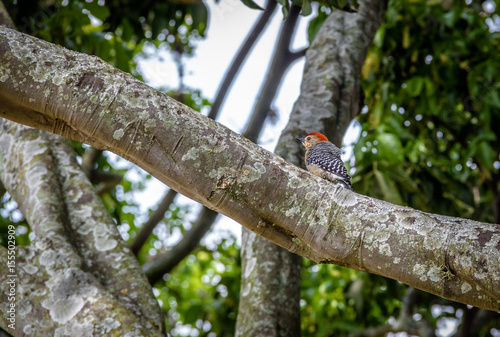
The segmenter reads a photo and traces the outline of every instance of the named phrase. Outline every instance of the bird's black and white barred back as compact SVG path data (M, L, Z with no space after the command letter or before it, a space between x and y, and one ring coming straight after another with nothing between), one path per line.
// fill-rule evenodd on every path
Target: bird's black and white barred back
M339 148L332 143L323 135L319 133L314 132L309 134L306 138L296 138L302 142L306 149L305 158L305 163L308 171L322 178L330 181L334 183L338 183L342 186L352 190L351 183L351 178L348 173L341 158L341 152Z
M307 156L306 163L308 170L310 166L316 166L337 176L336 178L347 182L348 185L351 186L351 178L348 173L341 158L341 153L340 149L333 144L329 142L319 142L310 150Z

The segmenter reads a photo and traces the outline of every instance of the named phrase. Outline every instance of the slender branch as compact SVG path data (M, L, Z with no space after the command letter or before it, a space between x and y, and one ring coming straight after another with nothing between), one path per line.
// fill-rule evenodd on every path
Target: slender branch
M234 79L238 73L244 61L255 43L267 25L270 18L274 12L277 5L276 0L267 0L266 7L253 27L232 63L226 74L222 83L219 88L208 117L213 119L217 116L228 91Z
M95 148L96 147L91 147L82 157L82 161L81 166L83 170L89 179L91 179L92 172L94 171L94 166L98 159L99 159L103 152L103 150Z
M16 29L16 28L13 22L2 1L0 1L0 26L5 26L12 29Z
M159 256L154 261L147 263L143 266L143 270L152 285L159 281L164 274L168 273L176 266L196 248L201 240L209 230L219 214L205 207L203 207L196 221L188 232L186 232L180 242L173 248L169 251Z
M473 336L474 334L472 333L473 323L480 310L476 307L471 307L470 310L467 306L463 305L462 308L463 311L462 322L459 328L455 334L454 333L453 337L464 337Z
M177 195L177 192L171 189L169 189L159 204L146 223L142 227L130 245L130 248L135 255L137 256L140 250L156 226L164 217L166 211L167 211Z
M292 60L290 56L290 44L301 9L302 8L293 4L286 19L283 23L280 30L279 37L275 50L267 75L266 79L262 87L251 117L243 136L256 143L270 110L272 102L274 99L282 79Z
M478 314L475 317L473 321L471 330L472 334L473 335L477 335L480 329L481 329L493 319L500 320L500 313L498 312L487 310L480 310Z
M298 51L290 52L289 53L288 59L290 63L296 62L295 61L298 59L304 57L308 49L309 48L304 48Z
M7 192L2 182L0 180L0 198L3 197L6 192ZM0 12L1 14L1 10Z

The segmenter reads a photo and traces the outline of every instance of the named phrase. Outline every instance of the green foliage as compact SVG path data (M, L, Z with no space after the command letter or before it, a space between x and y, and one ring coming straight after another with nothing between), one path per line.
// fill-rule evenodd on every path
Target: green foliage
M21 0L5 3L7 9L13 18L16 25L22 31L74 50L98 56L118 68L135 76L140 77L136 70L134 56L142 50L143 44L147 41L154 42L157 46L164 43L172 50L180 54L193 54L195 40L204 36L208 20L208 12L203 2L185 5L170 2L140 1L100 1L68 0L61 3L45 2L34 0Z
M202 246L181 262L171 273L164 276L164 282L160 282L155 286L157 296L163 309L167 314L167 323L170 322L169 328L172 336L185 336L187 329L188 335L207 336L215 334L222 337L234 336L234 330L239 299L241 271L239 249L232 234L227 234L211 249L206 246Z
M353 150L356 158L354 188L360 193L431 212L467 217L494 222L492 206L499 195L499 135L500 129L499 34L489 32L485 20L492 16L482 10L481 4L449 1L392 0L384 24L378 32L363 68L366 108L359 119L363 134ZM196 39L203 37L208 20L208 11L203 3L184 5L170 2L138 1L103 2L97 1L69 0L58 3L26 0L5 3L20 30L72 49L98 56L123 70L139 76L135 68L136 57L147 43L166 46L179 55L191 55ZM233 336L236 317L241 274L238 248L233 237L227 235L218 242L201 246L156 285L155 293L167 317L167 325L172 335L222 336ZM344 334L387 323L390 317L399 317L406 286L398 282L332 265L319 266L305 259L301 289L302 336L326 336ZM133 239L142 218L132 195L144 188L151 176L109 155L102 155L96 163L96 170L121 173L125 177L116 189L101 196L125 239ZM174 243L168 239L184 233L188 226L189 208L174 204L137 257L141 263L151 260L158 253L168 251ZM421 292L414 311L435 328L442 319L457 319L466 307ZM0 240L4 246L8 223L17 226L17 244L29 244L30 229L9 196L5 194L0 204ZM334 7L352 12L358 4L347 0L325 0L320 3L317 17L311 20L308 31L310 42ZM199 111L210 105L197 90L178 91L165 89L168 94ZM278 0L286 17L292 4L302 7L302 15L311 14L311 0ZM74 146L78 156L83 156L89 148L75 141ZM479 336L486 336L498 320L483 326ZM244 0L247 7L258 8L253 0Z
M265 10L257 4L252 0L241 0L244 5L252 9Z
M344 334L368 327L381 325L385 323L386 318L392 316L398 317L400 307L398 297L402 297L405 292L405 286L399 282L346 268L333 265L318 265L304 258L303 276L301 286L302 335L319 337ZM396 296L387 296L388 292Z
M308 33L308 38L309 44L311 44L322 25L328 16L331 12L330 8L326 6L320 5L318 8L318 15L314 18L310 20L307 33Z
M359 118L363 129L362 136L355 148L356 164L355 188L360 192L430 212L473 218L482 221L493 222L492 197L498 193L499 154L500 143L498 128L493 128L500 122L499 85L494 79L499 78L500 62L498 56L500 39L498 33L490 33L484 19L491 15L472 5L461 2L430 3L423 1L406 2L397 0L392 2L387 13L386 22L377 34L374 47L369 52L363 71L368 111Z

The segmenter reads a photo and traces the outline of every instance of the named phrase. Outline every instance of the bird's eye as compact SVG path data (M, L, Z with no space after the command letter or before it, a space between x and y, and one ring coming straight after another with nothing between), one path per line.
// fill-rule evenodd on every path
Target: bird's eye
M306 140L310 140L311 138L312 137L307 137Z

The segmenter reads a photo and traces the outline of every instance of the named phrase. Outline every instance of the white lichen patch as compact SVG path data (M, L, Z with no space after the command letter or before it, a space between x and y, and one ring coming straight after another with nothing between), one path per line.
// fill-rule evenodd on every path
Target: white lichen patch
M294 189L296 189L307 185L310 183L309 180L301 178L296 176L292 176L288 181L287 183L287 187Z
M144 128L145 126L146 131L148 131L155 128L156 126L156 120L152 118L147 118L144 124Z
M432 264L427 273L427 275L430 280L434 282L438 282L442 280L445 275L443 274L443 270L437 266L433 265Z
M266 173L266 169L264 165L260 162L256 162L253 167L249 165L243 165L239 181L245 183L247 183L255 181L261 178L262 175Z
M51 78L53 84L58 85L62 84L64 80L64 76L62 74L58 73L57 74L53 74L55 75Z
M301 213L302 209L300 206L296 206L289 209L285 212L285 215L288 217L292 217L296 215L297 214Z
M39 263L44 266L46 267L50 267L54 265L57 257L59 255L53 250L46 250L44 251L43 251L39 258Z
M120 140L124 135L124 130L120 128L121 129L116 130L113 134L113 138L117 140Z
M106 318L105 318L102 324L103 329L104 329L103 333L108 333L112 331L113 330L118 329L121 325L121 323L113 318L108 317Z
M92 219L93 209L90 205L84 204L82 205L76 209L72 209L72 213L78 217L79 218ZM81 226L78 230L79 233L83 234L87 234L89 232L87 231L89 226ZM79 193L82 190L78 190Z
M338 198L337 203L338 201L339 206L348 207L354 206L354 205L358 204L360 200L359 201L360 196L353 193L344 193L344 197L342 198Z
M9 78L10 73L9 64L8 64L4 67L0 68L0 82L4 82L8 80Z
M305 197L305 200L309 200L308 201L312 199L316 196L316 193L312 192L308 192Z
M413 268L413 273L420 278L421 281L427 281L427 276L425 275L426 271L426 269L424 265L420 264L416 264Z
M230 169L223 167L221 167L217 169L213 169L209 172L208 176L209 178L213 178L220 179L226 172L230 171Z
M71 320L66 324L57 328L54 333L54 337L65 337L70 336L89 337L93 337L93 326L90 322L85 322L81 323L75 320Z
M464 282L461 287L461 289L462 293L466 293L470 291L471 289L472 291L472 287L469 283L465 282Z
M31 275L35 274L38 270L38 267L34 265L30 264L25 264L23 267L24 271L29 274Z
M195 147L194 147L190 149L183 155L182 159L183 161L192 160L197 160L199 156L199 149Z
M85 303L81 296L76 296L65 299L61 299L55 302L49 311L52 319L56 322L62 324L66 323L74 317L83 307Z
M244 272L243 270L244 276L245 278L249 278L252 273L254 270L257 264L257 259L254 257L252 257L248 259L247 260L246 264Z
M382 255L388 256L388 257L392 256L392 253L390 245L386 244L381 244L379 247L379 253Z
M96 236L95 239L95 246L98 251L102 251L102 252L110 250L114 248L118 245L118 242L108 236Z
M292 242L296 244L297 246L302 247L303 243L302 242L299 238L295 237L293 237L292 240Z
M98 294L98 290L92 283L92 278L82 271L76 268L66 268L62 274L59 269L52 272L49 271L50 277L45 284L49 289L48 293L41 302L41 305L48 310L52 319L58 323L63 324L70 320L82 310L87 300L92 299Z
M247 281L246 283L245 281L245 286L242 292L241 291L241 296L244 297L248 296L251 292L252 288L252 283Z

